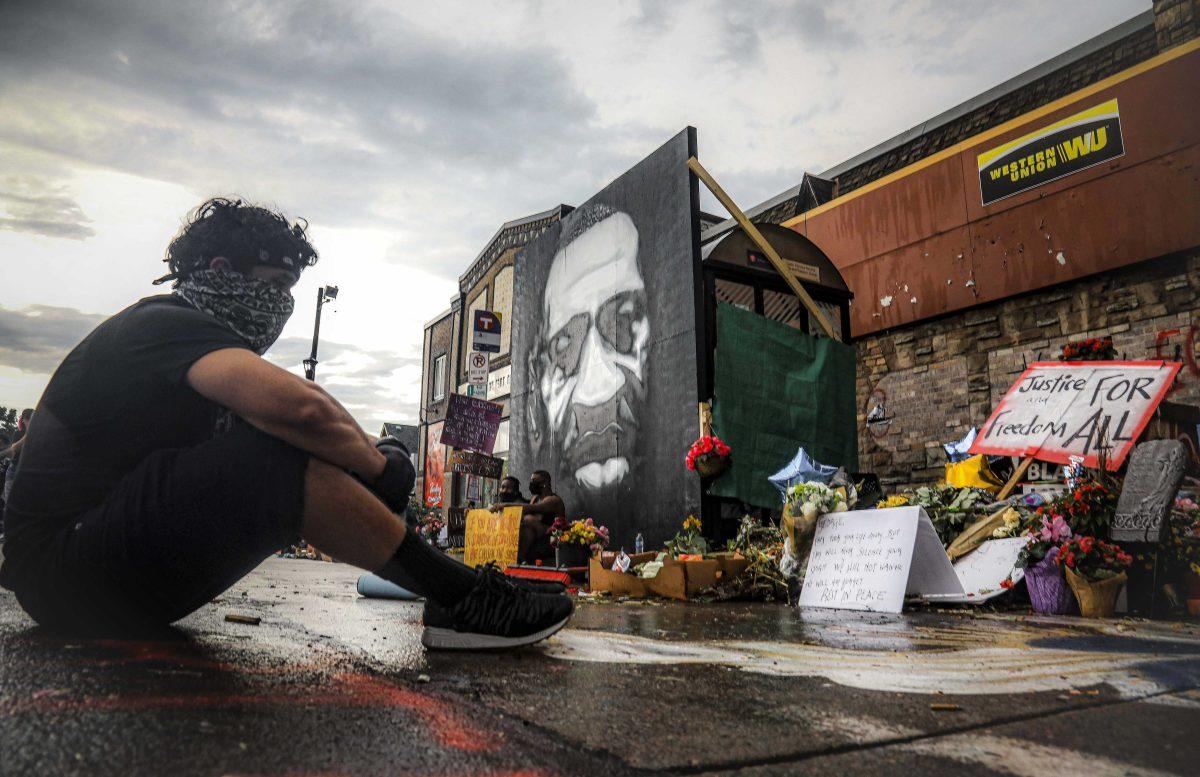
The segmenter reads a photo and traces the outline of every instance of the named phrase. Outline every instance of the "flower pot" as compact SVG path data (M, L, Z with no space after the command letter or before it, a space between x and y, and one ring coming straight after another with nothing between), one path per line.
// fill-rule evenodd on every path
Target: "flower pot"
M555 548L556 567L561 568L574 568L587 566L591 554L589 546L577 544L560 544Z
M1189 569L1186 573L1185 577L1186 591L1186 605L1189 615L1193 617L1200 617L1200 574Z
M696 457L695 462L696 470L702 478L709 479L714 478L724 473L728 467L729 463L729 457L720 455L715 453L709 453Z
M1058 548L1051 548L1045 557L1035 564L1027 568L1024 577L1034 612L1045 614L1074 614L1078 612L1076 598L1066 581L1060 568L1055 561Z
M1123 572L1114 577L1099 581L1091 581L1068 568L1064 568L1066 578L1078 601L1081 614L1085 617L1098 618L1112 617L1117 597L1128 576Z
M1185 582L1186 598L1191 599L1200 599L1200 574L1188 569L1185 574Z

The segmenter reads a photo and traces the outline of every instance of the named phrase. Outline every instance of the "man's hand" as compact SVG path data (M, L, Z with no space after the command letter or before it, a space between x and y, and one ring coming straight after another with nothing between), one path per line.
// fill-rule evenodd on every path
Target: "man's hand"
M375 446L385 458L385 464L379 476L367 485L394 513L403 514L407 506L415 481L416 474L407 449L393 437L383 437L376 442Z

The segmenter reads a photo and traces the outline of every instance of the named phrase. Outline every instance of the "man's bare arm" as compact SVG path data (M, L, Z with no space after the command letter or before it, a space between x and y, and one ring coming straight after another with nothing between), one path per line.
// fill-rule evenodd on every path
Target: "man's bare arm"
M11 445L2 452L0 452L0 458L8 458L13 457L20 452L24 444L26 438L22 437L21 439Z
M187 373L187 382L202 396L232 411L257 428L336 466L350 469L371 481L383 471L385 457L375 448L368 436L337 401L314 382L305 380L274 365L247 349L231 348L211 352L194 363Z
M557 515L561 513L565 513L565 505L561 497L554 495L535 504L523 505L523 515Z

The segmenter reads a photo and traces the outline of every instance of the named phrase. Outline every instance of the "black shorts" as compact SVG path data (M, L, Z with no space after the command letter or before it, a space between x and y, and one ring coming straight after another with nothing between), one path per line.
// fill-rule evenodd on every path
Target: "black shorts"
M220 594L277 550L298 541L308 455L286 443L241 423L233 431L190 449L155 451L128 474L105 500L44 540L21 546L20 574L13 587L21 605L38 623L50 629L74 633L119 633L166 625L184 617Z

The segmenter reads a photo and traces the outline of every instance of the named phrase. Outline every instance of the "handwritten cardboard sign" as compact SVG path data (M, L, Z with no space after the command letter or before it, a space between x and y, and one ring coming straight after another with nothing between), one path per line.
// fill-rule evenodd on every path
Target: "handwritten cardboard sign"
M494 448L496 436L502 419L503 406L475 397L470 397L460 394L450 395L440 443L456 448L491 454Z
M905 593L960 592L961 587L927 514L918 506L826 514L818 520L805 579L799 602L800 606L888 612L901 612Z
M1024 573L1014 567L1025 538L990 540L952 566L924 509L918 506L869 510L826 514L818 520L799 606L900 613L906 595L944 602L981 603L1005 592L999 583L1008 577L1018 582Z
M452 472L494 479L500 478L503 472L504 460L484 454L463 450L455 450L450 453L449 466Z
M464 563L472 567L494 561L501 568L517 563L520 524L523 509L520 505L504 508L502 512L495 513L485 509L476 509L467 511L464 553Z
M1086 467L1098 468L1101 449L1107 447L1109 469L1120 467L1170 387L1181 366L1178 362L1150 361L1111 361L1107 362L1058 362L1034 363L1014 383L981 429L969 453L1030 457L1061 464L1069 464L1072 456L1082 456Z

